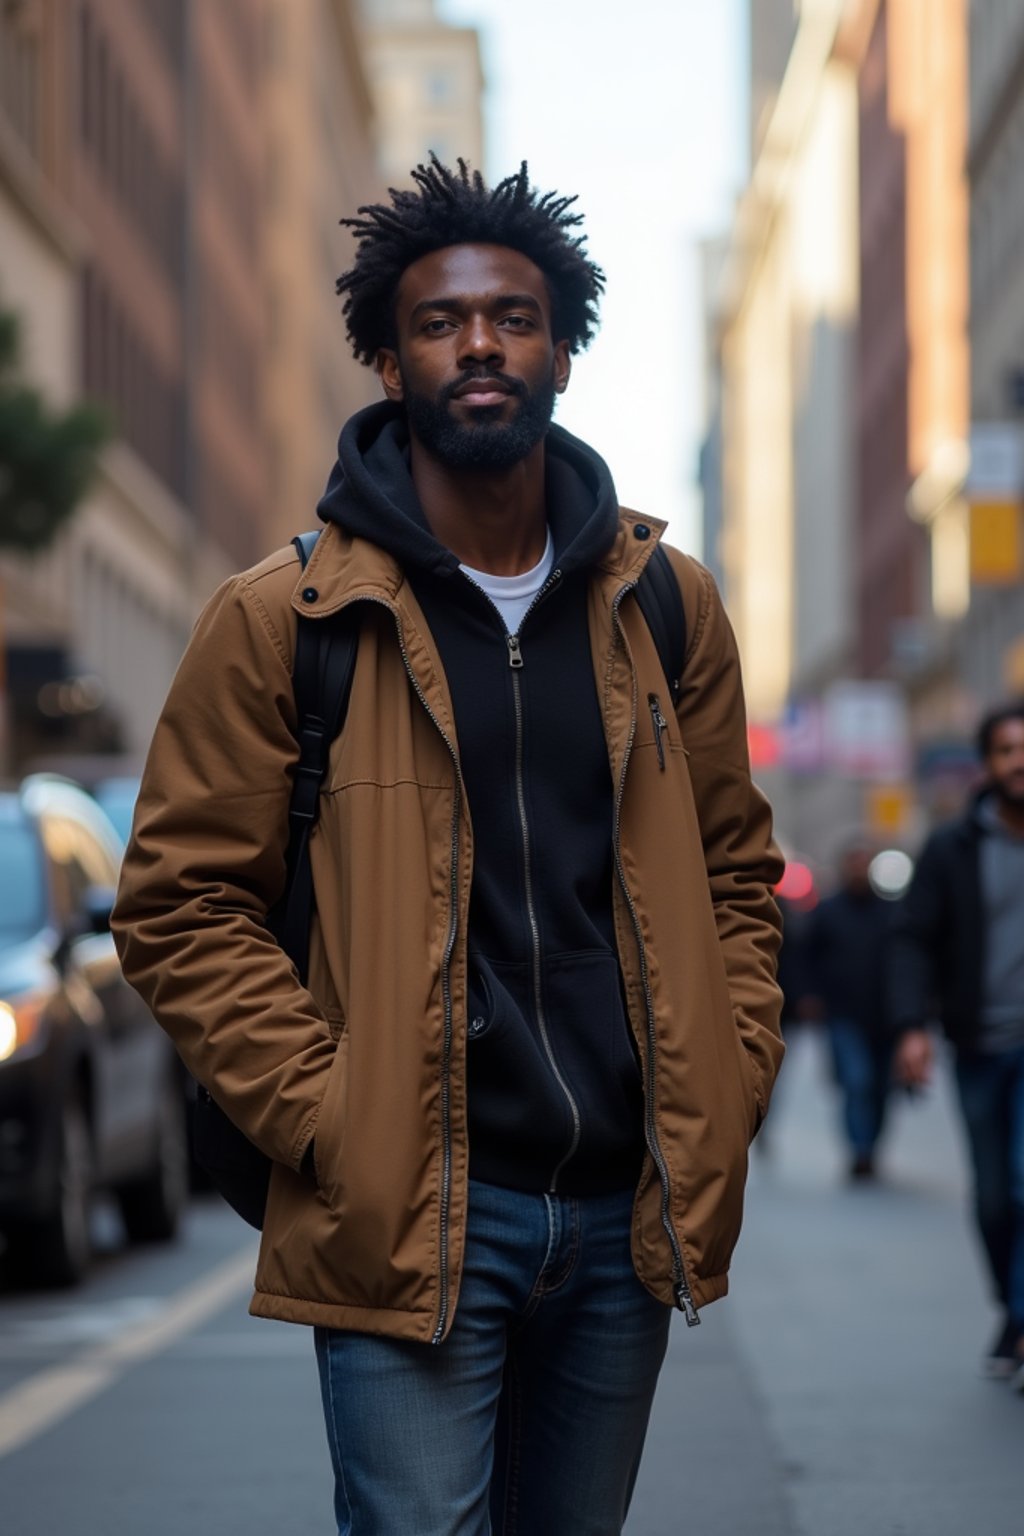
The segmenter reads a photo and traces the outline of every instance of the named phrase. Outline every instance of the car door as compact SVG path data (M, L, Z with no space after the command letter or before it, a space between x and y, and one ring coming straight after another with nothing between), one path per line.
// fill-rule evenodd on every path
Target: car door
M63 786L49 794L40 815L40 826L62 938L61 959L68 996L89 1030L94 1077L94 1117L100 1178L111 1179L137 1170L152 1141L162 1042L147 1010L123 980L112 937L102 925L103 893L112 900L118 876L118 848L99 811L94 811L85 795Z

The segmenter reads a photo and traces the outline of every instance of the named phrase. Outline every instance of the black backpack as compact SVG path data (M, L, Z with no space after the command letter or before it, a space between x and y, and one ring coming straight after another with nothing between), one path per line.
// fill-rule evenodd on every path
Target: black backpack
M290 832L286 858L287 875L284 895L268 917L268 925L305 984L307 978L309 935L313 904L312 877L308 852L309 838L318 817L320 788L327 769L330 746L344 724L358 648L359 630L358 604L351 604L332 619L313 619L298 615L293 680L298 722L299 759L294 774L289 811ZM244 1219L257 1229L262 1229L272 1161L239 1131L205 1088L197 1084L191 1119L193 1157L213 1186ZM636 598L656 645L674 707L678 703L686 644L686 621L679 585L664 548L658 545L636 586ZM316 530L293 538L303 568L310 557L320 532Z

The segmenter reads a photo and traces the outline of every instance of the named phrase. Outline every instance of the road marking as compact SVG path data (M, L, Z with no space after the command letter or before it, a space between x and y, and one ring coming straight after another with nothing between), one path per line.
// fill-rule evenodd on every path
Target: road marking
M129 1326L114 1338L81 1352L71 1363L42 1370L0 1397L0 1457L9 1454L47 1430L114 1383L134 1365L167 1349L178 1338L194 1330L252 1283L256 1251L247 1247L171 1298L157 1316Z

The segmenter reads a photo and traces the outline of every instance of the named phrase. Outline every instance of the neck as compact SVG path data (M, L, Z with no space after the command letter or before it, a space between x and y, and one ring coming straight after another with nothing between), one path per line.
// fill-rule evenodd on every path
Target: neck
M510 577L532 569L543 556L547 533L544 475L544 444L539 442L523 460L505 470L452 468L438 461L413 435L410 442L411 474L416 491L432 534L463 563L485 573Z

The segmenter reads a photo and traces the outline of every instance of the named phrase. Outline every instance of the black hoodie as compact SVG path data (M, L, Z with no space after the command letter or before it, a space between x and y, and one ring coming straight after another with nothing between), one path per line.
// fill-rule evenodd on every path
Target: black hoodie
M546 442L546 499L554 547L553 573L519 628L522 666L513 670L503 621L497 610L430 531L411 480L404 413L385 403L357 413L340 434L339 456L318 513L390 552L404 568L440 653L453 702L459 753L474 833L474 863L469 922L470 994L466 1025L470 1176L509 1187L582 1194L628 1187L637 1177L643 1150L641 1085L637 1057L624 1006L613 924L612 782L591 657L586 608L587 570L608 550L618 530L618 506L609 470L597 454L559 427L551 427Z

